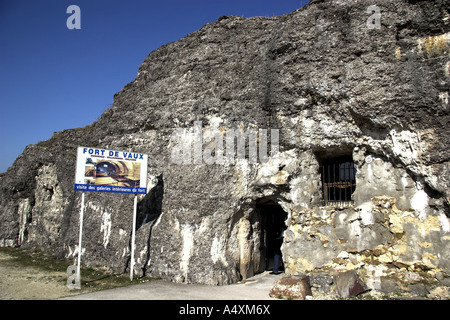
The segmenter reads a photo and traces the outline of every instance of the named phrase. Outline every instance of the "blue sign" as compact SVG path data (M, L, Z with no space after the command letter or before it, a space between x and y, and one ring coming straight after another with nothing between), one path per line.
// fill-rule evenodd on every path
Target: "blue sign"
M79 184L75 184L74 186L74 190L79 191L89 191L104 192L123 193L142 194L146 194L147 192L147 188L141 188L137 187L137 188L118 186L105 186L99 185Z

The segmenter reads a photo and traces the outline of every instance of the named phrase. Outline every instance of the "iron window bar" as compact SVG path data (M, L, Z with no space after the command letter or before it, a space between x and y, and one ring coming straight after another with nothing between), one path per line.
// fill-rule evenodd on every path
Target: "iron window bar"
M356 187L355 175L356 171L353 161L347 157L343 158L335 159L324 161L321 172L322 176L322 189L323 199L322 203L324 206L347 207L352 206L354 203L352 195Z

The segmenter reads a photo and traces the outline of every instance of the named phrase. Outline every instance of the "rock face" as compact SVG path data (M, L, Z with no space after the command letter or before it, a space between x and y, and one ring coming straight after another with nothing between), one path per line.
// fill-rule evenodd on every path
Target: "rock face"
M51 139L27 147L7 172L0 176L0 246L16 245L41 247L67 259L77 259L80 193L73 190L77 145L149 154L148 195L139 196L137 223L135 273L188 283L229 284L271 268L275 243L268 240L280 219L285 229L281 253L287 275L330 269L334 272L356 271L370 289L403 287L409 272L444 284L450 272L450 188L449 147L450 21L448 1L397 1L379 0L374 11L373 1L315 1L285 16L266 18L223 17L178 41L167 44L149 54L140 67L136 79L114 96L113 106L104 112L98 121L85 127L55 133ZM129 268L133 204L133 195L86 193L82 263L87 266L106 266L122 271ZM355 186L347 197L347 203L325 206L326 162L346 156L356 169ZM249 135L244 157L236 151L232 157L221 157L226 147L233 148L238 139L226 141L224 132L245 132ZM256 162L250 155L255 145L259 154ZM252 132L257 137L255 144L250 142ZM270 158L264 161L264 145Z

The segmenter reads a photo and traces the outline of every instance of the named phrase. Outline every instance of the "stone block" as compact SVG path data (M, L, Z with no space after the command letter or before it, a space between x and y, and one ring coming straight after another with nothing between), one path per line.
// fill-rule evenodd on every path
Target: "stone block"
M336 289L336 292L340 298L347 298L354 297L369 290L367 286L361 281L355 271L351 270L334 276L334 281Z
M309 274L310 282L311 286L315 288L320 292L323 293L327 293L331 292L332 288L333 281L333 277L325 273L318 273L314 274Z
M418 283L414 283L416 284L411 284L408 286L408 290L411 295L421 297L425 297L429 292L427 288L424 284Z
M311 289L308 276L300 275L293 276L284 277L278 281L275 285L271 290L269 294L272 297L288 299L301 300L305 300L306 296L312 295Z
M386 278L382 277L384 278L381 278L381 282L380 291L386 293L393 293L400 292L401 290L399 286L395 280L394 279Z

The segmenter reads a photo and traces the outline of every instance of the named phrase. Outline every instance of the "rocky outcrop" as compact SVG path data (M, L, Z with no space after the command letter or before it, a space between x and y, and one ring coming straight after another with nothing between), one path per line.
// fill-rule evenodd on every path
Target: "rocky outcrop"
M140 67L135 79L114 96L114 104L95 122L87 127L56 132L51 139L27 147L0 179L0 244L46 247L65 259L77 259L80 195L73 190L76 150L78 145L117 150L131 150L149 155L148 176L148 195L139 195L135 273L189 283L223 284L232 283L262 271L271 263L265 245L270 207L287 214L282 255L287 275L331 269L339 271L355 270L369 288L401 287L408 272L445 282L449 273L450 212L449 149L449 9L447 1L377 1L380 25L371 24L373 1L314 1L303 8L281 17L223 17L178 41L167 44L149 54ZM83 264L124 270L129 268L133 196L90 193L86 195L83 249ZM344 208L323 206L323 177L321 171L324 161L337 156L350 156L356 169L353 204ZM225 132L255 134L255 145L248 142L243 149L245 156L236 153L224 159L221 154L238 139L227 142ZM249 155L252 149L264 147L267 140L268 162L259 154L256 163ZM193 152L173 159L182 145ZM192 156L199 146L201 158ZM201 141L196 140L199 122Z

